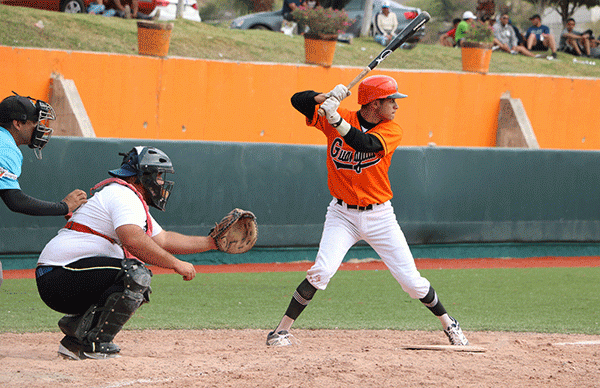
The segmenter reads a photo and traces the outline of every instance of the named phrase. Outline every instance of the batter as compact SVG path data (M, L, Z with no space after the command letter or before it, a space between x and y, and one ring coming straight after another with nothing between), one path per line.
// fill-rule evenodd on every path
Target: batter
M369 77L362 81L358 89L358 102L361 106L360 111L350 111L339 107L341 101L351 94L344 85L338 85L327 94L308 91L296 93L291 100L293 107L306 116L306 125L315 127L327 137L327 153L328 187L333 197L327 209L326 220L315 263L308 271L306 278L297 288L285 314L276 329L267 335L267 346L284 346L292 344L290 328L318 290L325 290L349 249L360 240L364 240L376 251L405 292L412 298L420 300L439 320L452 345L469 345L468 341L456 320L448 314L428 280L420 275L408 245L397 221L390 201L393 196L388 175L388 171L392 157L402 138L402 129L393 120L398 107L396 99L408 97L398 92L397 82L391 77L379 75ZM326 112L322 118L317 114L319 106Z

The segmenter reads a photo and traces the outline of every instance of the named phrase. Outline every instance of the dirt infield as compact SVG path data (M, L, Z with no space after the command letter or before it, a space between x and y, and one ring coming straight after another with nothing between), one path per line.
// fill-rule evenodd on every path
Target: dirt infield
M56 352L61 333L0 334L0 386L8 388L89 387L107 388L130 387L300 387L304 388L385 387L598 387L600 336L578 335L556 335L495 332L465 332L472 343L485 348L483 353L424 350L405 350L402 346L418 344L447 344L443 332L385 331L300 330L293 332L302 343L282 348L268 348L264 343L266 332L258 330L204 330L200 331L124 331L117 337L122 356L116 359L73 361L60 358Z
M486 352L459 352L448 350L407 350L416 345L447 345L447 340L442 331L340 330L293 330L299 343L283 348L268 348L265 344L266 330L231 330L123 331L115 339L122 349L120 357L115 359L75 361L62 359L57 353L61 333L0 333L0 387L10 388L85 387L111 388L130 387L296 387L300 388L393 387L598 387L600 372L600 336L499 332L472 332L463 328L472 345L483 348ZM455 268L544 267L588 267L600 265L599 257L574 258L498 259L416 260L419 269ZM312 263L250 264L196 267L198 272L306 271ZM343 263L341 270L377 270L386 268L379 260ZM33 270L5 271L5 278L33 277ZM154 273L165 273L157 268Z

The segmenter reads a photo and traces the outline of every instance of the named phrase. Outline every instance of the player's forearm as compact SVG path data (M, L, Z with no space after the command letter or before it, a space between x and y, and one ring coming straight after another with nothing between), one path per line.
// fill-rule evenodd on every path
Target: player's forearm
M145 263L171 269L175 269L178 264L179 260L170 253L161 247L138 226L129 224L117 227L116 232L123 247L134 256Z
M217 248L212 237L206 236L189 236L181 234L175 232L165 231L165 233L161 247L171 254L188 254L199 253L215 249Z
M65 202L50 202L37 199L28 195L17 189L11 189L7 190L0 190L0 196L6 205L11 211L28 215L37 216L58 216L65 215L69 212L69 208Z

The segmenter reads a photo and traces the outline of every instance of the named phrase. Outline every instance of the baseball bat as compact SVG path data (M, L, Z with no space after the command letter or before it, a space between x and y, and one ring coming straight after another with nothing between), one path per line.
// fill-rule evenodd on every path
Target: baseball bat
M377 66L418 31L422 26L430 20L430 14L424 10L404 28L376 57L371 63L367 66L347 85L348 91L357 84L372 70ZM317 113L322 116L326 113L320 108Z

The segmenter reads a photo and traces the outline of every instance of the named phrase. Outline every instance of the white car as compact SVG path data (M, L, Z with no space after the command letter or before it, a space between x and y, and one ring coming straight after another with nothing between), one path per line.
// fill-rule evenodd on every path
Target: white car
M167 21L176 19L176 9L177 11L178 0L157 0L155 10L149 16L154 16L159 9L161 11L157 20L162 20ZM194 21L201 22L198 6L196 0L183 0L183 12L182 17L185 19Z

